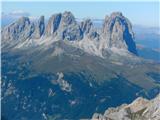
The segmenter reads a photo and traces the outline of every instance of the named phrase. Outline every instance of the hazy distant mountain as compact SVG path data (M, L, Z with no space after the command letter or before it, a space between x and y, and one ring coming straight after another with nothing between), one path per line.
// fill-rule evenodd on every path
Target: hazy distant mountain
M142 58L153 60L159 62L160 62L160 41L159 37L160 38L159 30L158 26L156 29L156 27L152 28L148 27L134 26L133 29L135 32L135 39L136 37L135 41L138 47L137 48L137 49L139 56L144 57Z
M109 107L115 107L124 103L129 103L138 97L142 96L150 99L156 96L160 90L160 84L159 77L160 66L158 63L140 58L137 54L137 49L134 40L134 35L130 21L119 12L115 12L110 15L105 17L104 22L101 28L96 27L92 20L88 19L81 21L77 21L71 12L56 13L52 15L46 23L43 15L37 21L32 21L27 17L23 17L3 28L1 32L2 34L2 105L2 116L9 120L23 120L28 119L35 120L58 119L70 119L91 118L94 112L102 112Z
M160 62L160 50L159 49L147 47L140 44L137 44L137 49L139 56L143 57L143 58L157 62Z

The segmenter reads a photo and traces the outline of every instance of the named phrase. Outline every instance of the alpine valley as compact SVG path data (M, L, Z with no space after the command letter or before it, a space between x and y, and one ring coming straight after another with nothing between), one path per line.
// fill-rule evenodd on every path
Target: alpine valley
M2 120L42 120L85 119L98 118L109 120L122 120L115 117L121 115L126 115L126 108L132 107L132 110L144 112L144 108L156 115L158 110L160 115L160 110L159 102L154 102L156 109L150 109L153 107L144 107L141 103L145 103L149 106L154 101L160 100L158 97L150 101L143 98L151 99L157 96L160 92L160 64L156 62L144 59L138 56L137 49L134 40L134 33L130 21L120 12L114 12L110 15L105 17L102 27L98 28L94 25L91 19L85 19L81 21L77 21L71 12L65 11L67 12L54 14L46 21L43 15L37 21L33 21L26 17L22 17L16 21L4 27L1 31L1 54L2 70L1 91ZM140 120L141 116L135 117L132 113L132 117L123 117L123 120ZM145 113L144 120L149 120L149 114ZM104 116L102 114L108 107L109 109ZM109 107L116 107L121 105L123 106L112 109ZM156 120L160 119L160 117L156 116ZM139 100L140 104L134 103ZM124 106L123 103L130 104ZM95 113L102 113L100 114L93 114ZM135 102L130 103L135 100Z

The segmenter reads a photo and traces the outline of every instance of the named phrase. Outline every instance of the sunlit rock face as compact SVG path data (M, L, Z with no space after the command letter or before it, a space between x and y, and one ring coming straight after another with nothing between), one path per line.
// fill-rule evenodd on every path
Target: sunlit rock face
M62 14L62 18L59 29L59 33L60 35L58 36L62 37L63 40L75 41L76 40L81 40L83 36L82 32L79 25L78 24L75 19L75 18L71 12L65 12Z
M32 24L28 17L22 17L15 22L6 27L2 30L2 40L6 40L10 41L11 40L13 41L18 40L22 40L30 38L32 33L33 33L34 29L34 27L33 22Z
M56 39L65 40L70 40L70 41L82 39L82 34L81 30L72 13L70 12L65 12L62 14L60 13L52 15L52 16L49 20L46 30L46 35L49 36L55 36L58 38Z
M160 102L159 104L160 98L160 93L157 97L151 100L150 101L141 97L138 98L130 104L124 104L119 107L115 108L110 108L105 111L104 115L96 113L93 116L92 120L156 120L160 119Z

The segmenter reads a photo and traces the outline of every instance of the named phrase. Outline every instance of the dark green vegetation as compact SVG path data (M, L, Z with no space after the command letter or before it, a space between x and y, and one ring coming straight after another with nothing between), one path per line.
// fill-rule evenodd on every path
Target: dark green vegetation
M70 119L91 118L94 112L98 112L100 113L104 111L109 107L114 107L122 104L123 103L129 103L139 96L142 96L147 98L151 98L155 97L158 93L160 89L159 79L159 75L160 65L156 63L153 63L142 60L137 57L127 57L109 54L107 58L101 58L96 56L92 56L86 53L79 49L72 47L68 45L64 42L55 42L53 46L48 49L42 51L40 47L32 49L22 50L15 49L10 51L6 50L2 50L2 115L8 120L45 120L45 118L50 119ZM57 82L59 77L56 73L63 73L64 75L63 79L70 85L71 89L68 91L63 89ZM57 55L53 55L53 51L58 48L64 49L62 53Z

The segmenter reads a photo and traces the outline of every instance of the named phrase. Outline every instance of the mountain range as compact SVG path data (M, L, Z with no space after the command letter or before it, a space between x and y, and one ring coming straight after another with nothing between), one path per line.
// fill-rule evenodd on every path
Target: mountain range
M10 47L14 46L17 48L23 47L34 46L41 44L48 44L47 40L45 39L49 39L50 44L56 41L60 40L71 41L72 46L77 46L82 49L89 53L90 53L103 56L103 52L111 50L112 51L118 49L118 51L122 49L123 52L128 52L128 51L134 54L137 54L136 47L134 41L133 42L134 37L132 29L131 24L128 19L123 16L122 13L117 12L113 13L112 13L110 17L106 16L104 24L102 29L99 33L93 25L92 21L89 19L82 21L79 25L76 21L72 13L70 12L65 12L62 14L60 13L52 15L48 21L47 25L45 25L44 18L44 16L41 16L39 20L35 23L30 21L29 18L25 17L20 18L19 20L14 23L13 23L6 27L2 30L2 40L6 42L8 42L12 41L12 44L10 44ZM7 48L4 43L5 48ZM105 50L108 49L110 50Z
M110 16L106 15L102 28L97 28L90 19L77 22L74 16L71 12L65 11L67 12L61 13L53 14L46 24L44 16L42 16L36 21L32 21L27 17L22 17L16 21L4 27L1 32L1 36L2 42L1 46L2 50L1 56L2 56L2 117L8 120L31 120L74 119L91 118L95 112L101 113L110 107L115 107L125 103L129 103L140 96L150 99L156 96L160 90L160 64L153 61L149 61L139 57L134 40L134 34L131 23L121 12L113 12Z

